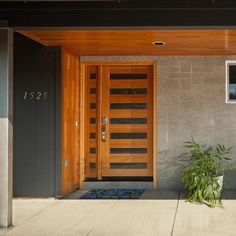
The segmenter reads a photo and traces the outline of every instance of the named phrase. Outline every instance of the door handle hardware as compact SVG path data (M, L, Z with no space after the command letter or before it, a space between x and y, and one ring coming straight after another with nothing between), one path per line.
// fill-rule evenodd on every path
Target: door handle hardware
M102 116L102 123L105 123L106 125L107 121L107 117L106 116Z
M105 142L106 142L106 126L104 123L102 126L101 132L102 130L102 141Z
M64 160L64 166L67 167L68 165L68 160Z

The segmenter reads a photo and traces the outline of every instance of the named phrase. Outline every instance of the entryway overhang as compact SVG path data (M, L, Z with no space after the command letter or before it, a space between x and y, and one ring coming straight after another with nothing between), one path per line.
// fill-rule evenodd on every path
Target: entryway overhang
M62 46L71 50L80 56L85 55L234 55L236 52L236 30L232 29L151 29L89 29L85 30L67 29L32 29L28 28L26 29L17 30L21 33L46 46ZM164 43L164 45L157 45L160 41Z

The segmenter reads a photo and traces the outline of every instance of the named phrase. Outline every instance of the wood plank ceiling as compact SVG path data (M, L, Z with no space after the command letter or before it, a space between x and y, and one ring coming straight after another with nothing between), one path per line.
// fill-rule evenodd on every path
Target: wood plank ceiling
M72 50L80 55L229 55L236 54L236 30L232 29L215 29L179 30L118 30L107 30L103 29L95 30L60 30L29 29L18 31L21 33L45 45L50 46L60 45ZM153 45L153 42L158 40L163 41L167 44L160 46Z

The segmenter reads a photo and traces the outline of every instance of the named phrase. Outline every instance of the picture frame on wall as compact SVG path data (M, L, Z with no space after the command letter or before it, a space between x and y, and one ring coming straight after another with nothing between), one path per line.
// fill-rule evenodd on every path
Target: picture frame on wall
M225 85L226 93L225 91L226 99L226 103L236 103L236 60L226 60L225 65L225 81L226 81Z

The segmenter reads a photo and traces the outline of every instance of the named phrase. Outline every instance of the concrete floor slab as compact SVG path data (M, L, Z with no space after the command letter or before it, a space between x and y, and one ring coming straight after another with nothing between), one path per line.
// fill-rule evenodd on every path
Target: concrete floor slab
M177 200L159 200L121 200L115 205L110 213L104 216L100 223L91 231L89 235L94 236L110 235L115 236L147 236L151 235L166 236L170 236L176 208Z
M4 235L8 230L6 229L0 229L0 236Z
M178 209L174 226L173 236L223 236L236 236L236 200L228 200L231 199L235 199L235 192L225 191L223 198L223 208L218 207L214 208L207 207L206 205L192 204L183 200L179 201Z
M86 235L97 223L104 214L114 205L116 201L101 201L93 200L95 201L85 200L76 201L60 200L56 200L51 206L40 211L39 214L33 216L29 219L21 224L8 231L5 235L12 236L43 236L41 235L48 236L75 235L79 236L82 235Z
M55 203L55 199L30 199L24 198L26 199L16 198L13 202L13 225L16 226L21 224L34 216L37 216L42 211L46 208L50 206L51 204Z
M191 204L180 198L182 200L177 199L178 194L170 193L169 191L169 199L162 199L168 195L166 192L159 200L151 197L157 196L155 192L147 192L151 198L149 199L131 200L78 200L32 199L15 199L13 204L14 208L14 222L15 226L8 230L0 229L0 236L134 236L203 236L235 236L236 228L236 200L234 200L232 193L227 195L230 198L223 201L224 208L216 208L212 209L206 206L202 205Z

